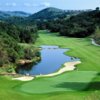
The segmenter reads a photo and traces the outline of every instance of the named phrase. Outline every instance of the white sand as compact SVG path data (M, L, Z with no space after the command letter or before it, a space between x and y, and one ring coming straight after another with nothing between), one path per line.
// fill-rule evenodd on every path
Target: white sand
M68 62L63 65L66 66L62 68L57 72L51 74L45 75L38 75L35 77L50 77L58 75L63 73L67 71L71 71L75 70L76 67L74 66L81 63L81 61L75 61L73 62Z
M58 71L54 73L46 75L38 75L35 77L50 77L58 75L68 71L72 71L75 70L76 67L74 66L81 63L81 61L75 61L73 62L69 62L65 63L63 68L62 68ZM30 76L23 76L25 77L14 78L11 80L15 80L26 81L30 81L34 79L34 77Z
M28 76L25 76L17 78L12 78L12 80L16 80L25 81L30 81L34 79L34 77Z

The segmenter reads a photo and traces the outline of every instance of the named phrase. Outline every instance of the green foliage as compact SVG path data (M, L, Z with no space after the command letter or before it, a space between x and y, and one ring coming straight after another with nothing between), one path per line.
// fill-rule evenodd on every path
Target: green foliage
M26 26L22 27L13 25L13 24L2 22L0 22L0 28L1 32L4 32L8 34L9 36L13 37L16 41L20 42L24 42L28 43L35 42L35 41L38 36L37 31L37 27L35 25L31 26Z
M3 33L0 33L0 41L2 41L2 42L0 42L1 45L0 46L1 49L0 48L1 56L0 56L0 59L2 59L1 61L2 61L2 65L7 63L6 62L12 62L15 63L18 58L18 53L19 53L20 49L17 43L12 37L10 37L9 35L3 32ZM5 62L5 61L7 61ZM4 63L3 63L4 62Z
M1 66L6 63L8 62L8 56L7 52L4 48L4 42L3 44L1 37L0 40L0 66Z
M39 57L40 56L39 49L33 48L34 47L30 48L25 48L24 51L24 59L29 59L30 60L36 57Z
M100 15L100 11L96 10L93 11L87 12L85 12L75 16L71 17L65 21L63 23L60 31L60 35L68 36L79 37L84 37L89 36L95 32L96 27L94 26L99 25L100 19L99 20ZM63 28L64 30L62 33Z
M77 37L85 37L89 36L95 32L96 26L100 26L100 13L99 9L95 9L97 10L83 12L79 14L72 16L68 18L64 17L66 18L60 19L56 19L49 21L48 19L47 21L42 23L44 26L52 32L59 32L61 36Z
M20 29L19 39L20 37L20 42L25 43L32 43L33 42L34 43L35 42L37 37L38 37L37 30L36 26L28 26L24 28L20 28L19 31Z
M35 55L36 52L39 52L37 51L34 51L35 46L33 49L33 51L31 51L31 48L28 48L28 52L24 51L26 50L18 44L19 42L23 43L21 42L26 43L33 43L35 42L37 37L38 37L37 32L37 30L35 26L27 26L23 28L18 26L16 26L12 24L6 23L1 21L0 24L0 66L4 66L7 65L8 67L9 63L16 63L16 61L23 58L24 59L32 59L34 58L33 54Z

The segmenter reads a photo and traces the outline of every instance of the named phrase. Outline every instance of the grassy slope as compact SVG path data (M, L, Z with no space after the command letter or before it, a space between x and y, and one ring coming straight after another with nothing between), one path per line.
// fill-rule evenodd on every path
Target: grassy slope
M0 78L0 100L33 100L33 99L36 100L100 100L100 91L99 93L100 87L100 77L98 73L97 77L93 81L90 88L88 89L93 89L93 91L89 91L69 92L49 93L51 94L26 94L16 90L14 90L14 87L18 86L22 86L19 84L27 85L28 83L23 84L23 82L13 81L7 80L1 77ZM37 45L41 45L45 44L50 45L58 45L64 47L70 48L72 50L67 53L72 56L79 57L81 59L82 63L83 64L78 65L78 70L81 71L98 71L99 73L100 69L99 63L100 57L100 47L93 46L90 41L90 39L84 39L68 38L53 36L52 35L40 34L40 37L36 44ZM34 85L34 82L38 82L38 79L35 79L33 83ZM43 81L44 80L40 79L41 80L40 84L40 86ZM69 73L65 73L62 75L60 76L66 75ZM83 79L84 75L80 75L81 79L82 77ZM85 73L85 78L86 76L87 75L88 77L88 74L86 74ZM35 86L38 87L39 83ZM90 78L91 80L94 76L91 78ZM73 77L76 78L77 81L77 77ZM26 86L23 88L27 88ZM97 84L98 86L98 87L96 86ZM59 75L58 78L60 77ZM73 71L72 73L74 73ZM29 83L31 83L30 81ZM52 85L51 83L50 85Z

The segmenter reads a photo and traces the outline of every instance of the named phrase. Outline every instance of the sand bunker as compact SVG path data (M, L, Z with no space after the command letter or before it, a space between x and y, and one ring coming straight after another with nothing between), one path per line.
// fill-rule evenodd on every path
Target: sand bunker
M12 78L12 80L16 80L25 81L30 81L34 79L34 77L30 76L25 76L17 78Z

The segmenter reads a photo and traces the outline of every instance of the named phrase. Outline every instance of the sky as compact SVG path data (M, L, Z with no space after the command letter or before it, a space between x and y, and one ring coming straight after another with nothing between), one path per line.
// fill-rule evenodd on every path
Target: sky
M38 11L48 7L54 7L66 10L77 10L81 9L79 10L90 9L95 9L96 7L100 7L100 1L98 0L0 0L0 10L3 11L22 11L32 13L38 12Z

